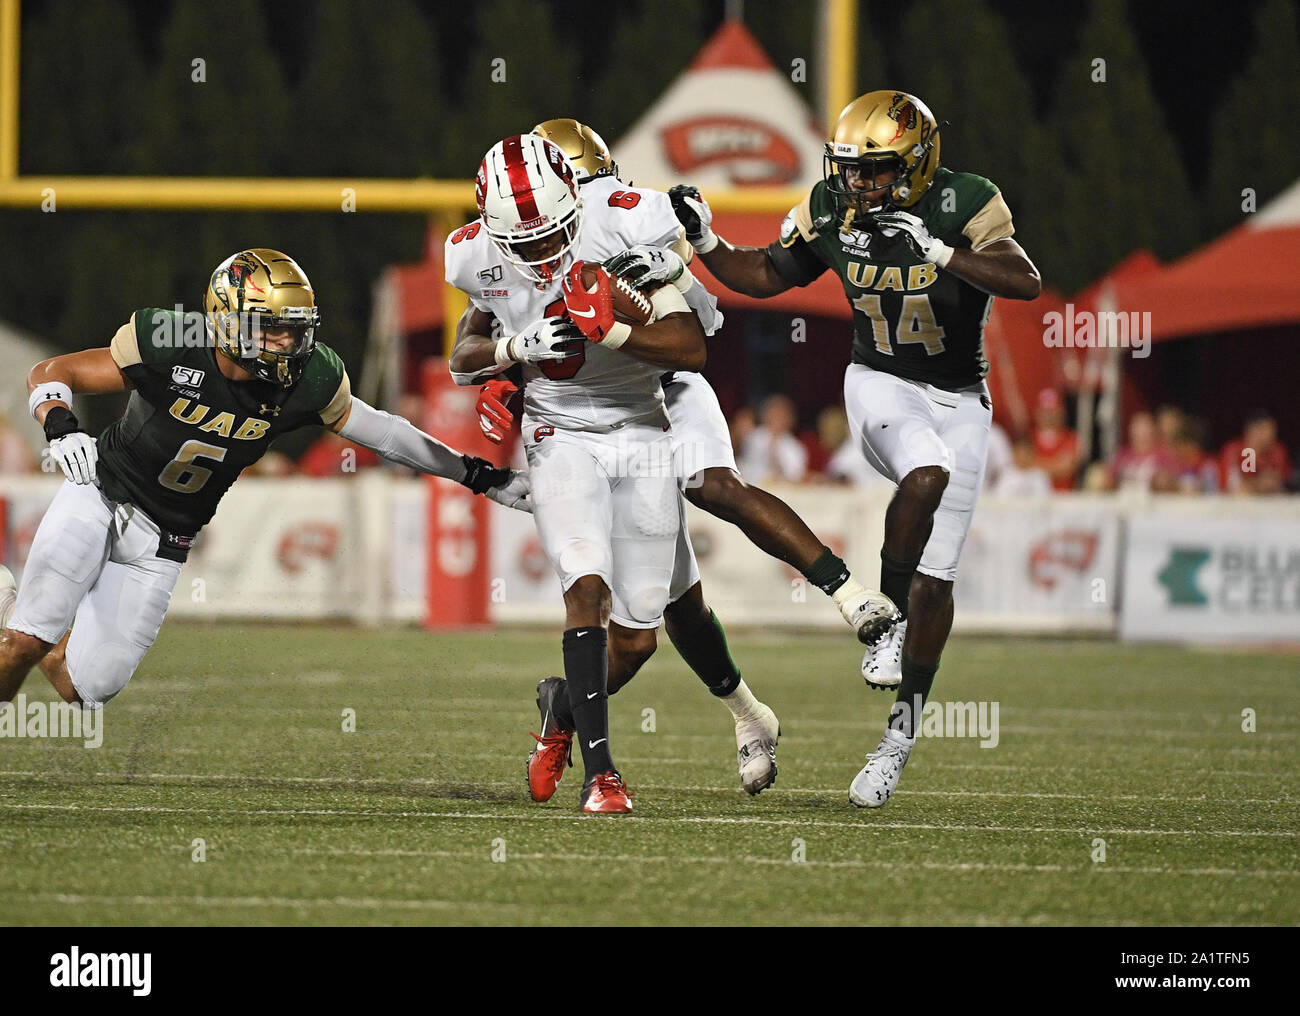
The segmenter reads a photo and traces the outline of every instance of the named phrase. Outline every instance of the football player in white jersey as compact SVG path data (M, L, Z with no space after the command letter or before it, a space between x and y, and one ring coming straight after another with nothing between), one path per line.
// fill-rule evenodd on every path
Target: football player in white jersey
M662 382L687 498L706 511L739 526L759 548L794 567L835 600L845 618L868 645L887 626L896 609L884 595L865 589L853 579L843 561L819 540L793 510L773 494L745 483L737 473L727 425L714 391L697 372L666 372ZM711 335L722 322L712 295L682 267L694 250L662 215L663 193L623 184L607 147L597 132L573 119L555 119L537 125L532 132L559 145L571 159L589 216L602 207L622 209L614 219L645 217L648 234L671 240L673 253L636 248L607 264L625 278L656 282L674 274L690 305L703 304L700 318L716 322L705 330ZM723 626L704 601L690 541L683 536L678 548L691 583L687 592L670 603L664 614L668 637L707 687L730 708L735 718L741 783L749 793L757 793L774 783L777 771L775 752L779 727L769 708L752 700L729 653ZM610 628L609 692L628 682L655 650L655 630ZM569 736L563 730L543 732L539 748L530 759L530 789L550 795L568 756ZM513 423L505 403L518 388L504 377L486 383L479 404L481 425L490 439L500 442ZM555 715L545 707L553 691L549 679L538 688L544 726Z
M676 286L666 285L653 294L653 322L641 327L615 321L610 304L609 276L601 270L590 293L581 276L584 261L598 263L639 245L660 251L676 241L679 229L665 194L652 195L660 207L639 209L643 197L633 194L584 208L571 163L559 147L535 135L516 135L496 144L482 161L476 183L480 218L449 236L444 259L448 281L469 295L471 304L461 322L450 366L457 383L476 384L519 363L527 385L522 430L532 478L532 500L541 542L561 581L567 611L563 647L566 681L543 682L544 737L555 721L577 733L585 771L580 806L588 813L626 813L632 806L610 753L608 723L608 629L654 632L667 606L698 580L676 567L683 523L675 452L660 379L665 370L698 371L706 356L700 311L711 318L717 308L708 298L693 309Z

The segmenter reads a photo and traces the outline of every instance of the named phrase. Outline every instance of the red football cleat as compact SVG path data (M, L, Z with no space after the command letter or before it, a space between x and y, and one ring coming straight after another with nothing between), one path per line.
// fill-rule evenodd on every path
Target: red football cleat
M535 802L545 802L553 796L563 776L566 766L572 766L571 750L573 736L572 732L558 732L551 737L542 737L532 734L539 744L529 755L526 764L526 773L530 795Z
M633 809L629 794L621 776L616 770L595 776L590 784L583 787L581 809L583 813L600 814L629 814Z
M572 766L572 746L573 732L565 730L554 720L553 699L558 694L567 694L563 680L552 676L539 683L537 703L542 716L542 735L531 734L538 743L526 760L526 777L531 798L536 802L545 802L553 796L563 776L566 766Z

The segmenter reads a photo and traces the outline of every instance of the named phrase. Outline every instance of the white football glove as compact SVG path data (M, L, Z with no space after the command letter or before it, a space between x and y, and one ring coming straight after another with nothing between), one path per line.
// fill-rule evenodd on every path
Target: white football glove
M675 214L679 222L684 228L687 239L698 253L705 254L712 250L718 244L718 238L711 229L712 214L711 209L697 188L693 186L680 184L671 188L668 193Z
M584 339L584 335L569 319L562 317L551 317L538 320L510 339L508 349L510 358L516 362L529 363L564 360L578 352L577 343Z
M607 260L603 266L610 274L622 277L641 290L655 284L675 283L685 271L685 264L677 253L671 250L642 244L633 247Z
M531 514L533 510L530 497L531 489L530 479L528 473L511 469L509 480L503 485L489 488L485 494L490 500L507 507Z
M891 237L900 232L903 233L914 252L926 261L941 268L945 268L952 255L954 248L935 237L929 232L920 217L904 211L894 211L875 214L871 220L884 236Z
M76 484L86 484L95 483L97 476L97 440L86 433L78 431L53 440L49 445L51 457L59 466L67 479Z

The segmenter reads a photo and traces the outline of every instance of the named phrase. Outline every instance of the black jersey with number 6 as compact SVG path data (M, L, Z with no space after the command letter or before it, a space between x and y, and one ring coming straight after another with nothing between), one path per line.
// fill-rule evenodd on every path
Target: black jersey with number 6
M338 354L318 342L299 383L288 389L258 381L233 382L220 373L215 351L199 317L153 308L137 310L114 337L109 350L134 387L125 414L106 428L99 438L99 481L104 494L112 500L136 505L167 532L192 535L210 521L222 496L244 469L259 459L277 436L303 426L335 423L351 403L349 380Z

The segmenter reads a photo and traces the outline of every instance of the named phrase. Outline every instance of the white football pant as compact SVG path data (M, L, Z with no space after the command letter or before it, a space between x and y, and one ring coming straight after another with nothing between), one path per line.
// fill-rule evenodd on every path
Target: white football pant
M954 582L961 551L968 533L983 478L992 413L985 384L952 393L924 383L907 380L858 364L849 364L845 374L844 399L851 432L866 460L882 475L896 484L915 469L935 465L948 473L948 483L934 517L933 529L918 565L918 572L943 580Z
M94 485L65 482L41 521L32 544L9 628L56 645L72 625L66 659L73 685L86 706L102 706L122 690L156 638L183 565L157 556L160 536L157 526L141 512L128 505L115 506Z
M534 518L543 548L567 592L584 575L599 575L612 593L611 619L627 628L657 628L671 594L682 521L682 509L675 459L675 442L661 425L634 422L611 432L563 431L525 417L522 430L530 471Z

